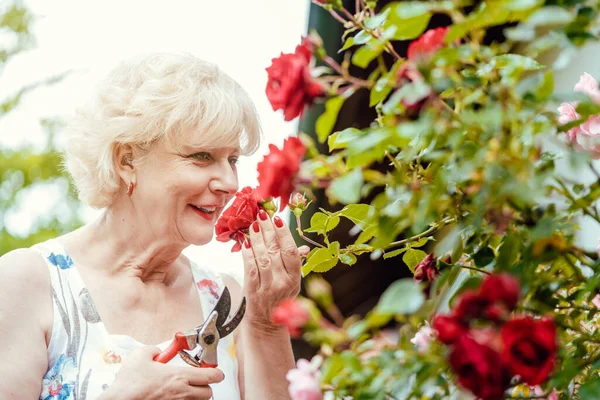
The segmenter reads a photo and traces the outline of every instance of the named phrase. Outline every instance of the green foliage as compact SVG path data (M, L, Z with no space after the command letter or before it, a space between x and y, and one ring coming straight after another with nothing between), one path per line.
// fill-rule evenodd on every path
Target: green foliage
M65 173L61 167L61 160L53 139L61 125L60 121L43 120L39 121L47 136L46 144L40 147L36 142L36 150L26 147L15 149L7 149L0 151L0 216L0 255L17 248L28 247L34 244L57 236L72 230L81 224L76 196ZM8 223L11 214L19 211L24 196L37 186L54 185L62 189L57 203L68 206L58 215L45 215L34 221L29 232L25 236L15 234ZM0 47L0 69L18 53L31 47L34 43L30 33L30 26L33 20L32 14L18 2L4 8L0 16L0 33L3 39L2 43L11 44L11 47ZM17 91L0 100L0 117L5 116L20 105L25 95L42 86L58 82L65 76L62 74L43 81L29 84Z
M598 398L599 342L598 329L600 310L590 303L600 288L600 262L597 255L579 247L576 237L579 216L600 222L600 172L595 170L588 155L565 146L558 155L543 151L541 144L585 121L589 116L600 114L599 105L579 93L566 100L576 102L580 120L560 125L555 105L563 100L554 94L554 68L564 66L574 48L596 38L599 3L583 1L493 0L475 3L440 1L422 2L409 1L393 2L377 13L368 4L348 20L342 50L354 47L353 64L364 68L377 58L376 70L365 81L351 78L347 62L335 70L341 77L331 79L343 94L365 88L370 91L369 103L378 116L366 129L350 128L337 132L333 129L342 100L333 96L317 127L320 142L327 142L330 154L311 157L303 163L303 171L318 171L319 188L326 182L329 201L347 204L343 210L333 213L320 209L305 231L317 234L324 244L311 252L303 269L304 274L351 266L359 256L383 257L413 269L430 253L434 251L439 278L426 289L410 280L396 281L384 294L375 309L362 320L348 320L341 328L339 348L326 349L322 383L339 398L458 398L459 394L447 365L447 348L435 342L427 352L418 352L409 340L435 313L446 310L460 292L477 287L487 272L506 271L520 279L523 297L517 312L535 315L553 315L558 327L560 349L554 374L543 389L555 388L565 398ZM435 13L445 14L453 21L442 46L416 60L405 60L395 53L391 41L419 38ZM399 342L371 357L361 357L373 348L373 335L392 320L401 323ZM343 217L354 222L355 242L345 247L327 237ZM587 183L565 180L556 164L561 157L577 172L592 172L597 180ZM507 24L505 43L485 43L487 29ZM392 65L386 65L380 55L385 52L395 59ZM354 204L373 193L370 204ZM554 59L540 57L555 53Z

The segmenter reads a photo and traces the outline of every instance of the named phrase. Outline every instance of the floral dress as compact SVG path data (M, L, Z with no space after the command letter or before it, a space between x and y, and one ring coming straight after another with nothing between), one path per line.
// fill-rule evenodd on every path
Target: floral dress
M129 336L109 334L105 327L90 295L75 265L58 240L50 240L32 247L42 255L48 266L51 279L54 317L51 337L48 347L48 369L43 379L40 400L94 400L113 382L123 362L131 352L146 345ZM237 364L232 334L221 340L218 346L219 369L224 370L225 380L212 386L214 400L234 400L240 398L237 376ZM192 271L201 301L203 315L208 315L215 305L223 289L223 283L220 275L192 264ZM190 367L180 357L176 356L168 363ZM156 346L164 350L171 342L167 341ZM193 327L181 327L182 331Z

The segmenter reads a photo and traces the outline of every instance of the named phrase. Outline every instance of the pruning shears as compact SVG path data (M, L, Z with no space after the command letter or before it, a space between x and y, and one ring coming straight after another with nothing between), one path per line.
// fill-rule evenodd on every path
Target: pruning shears
M246 299L244 297L235 315L227 323L227 319L231 308L231 298L229 290L225 287L222 294L214 308L206 319L204 323L191 330L182 332L177 332L174 339L166 349L155 357L154 360L161 363L166 363L178 354L189 365L200 368L213 368L218 366L217 351L217 347L220 339L230 334L241 322L245 312L246 306ZM187 352L193 350L198 346L202 347L196 355L193 356Z

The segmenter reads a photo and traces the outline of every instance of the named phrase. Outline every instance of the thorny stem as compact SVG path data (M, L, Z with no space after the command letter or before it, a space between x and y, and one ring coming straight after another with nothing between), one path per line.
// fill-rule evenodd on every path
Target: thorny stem
M491 275L491 273L482 269L481 269L474 267L467 266L461 265L458 266L461 268L471 270L481 273L489 275Z
M338 327L342 327L344 324L345 320L339 309L335 304L336 303L333 303L326 307L325 306L325 310L328 314L333 320Z
M594 163L590 161L589 164L590 168L598 180L600 181L600 173L598 172L593 164Z
M401 168L400 164L397 161L387 150L385 153L385 154L388 159L389 159L396 169L400 170Z
M352 76L347 73L348 72L343 70L339 63L329 56L322 57L324 62L331 67L341 76L346 80L356 86L369 88L373 85L371 82L358 78Z
M361 22L357 21L355 17L349 11L342 7L342 11L344 14L354 25L359 27L368 33L375 38L379 40L380 36L376 30L366 28ZM386 49L398 60L403 59L395 50L390 42L386 40L385 45Z
M305 240L305 241L314 245L318 247L324 248L326 247L321 244L320 244L305 236L301 228L301 221L299 216L296 216L297 222L297 231L300 237Z
M437 231L446 225L455 221L455 217L447 217L438 223L434 225L425 231L421 233L406 239L401 240L390 243L384 250L389 250L390 248L400 246L411 242L416 241Z
M347 22L347 21L342 18L335 10L331 9L329 11L333 18L335 19L343 25Z
M573 204L574 205L578 205L578 202L576 198L571 194L569 190L566 186L560 179L556 177L555 179L558 184L560 185L563 190L564 194ZM600 216L597 212L591 213L588 209L588 207L582 207L581 209L584 213L585 214L589 216L598 222L600 222Z

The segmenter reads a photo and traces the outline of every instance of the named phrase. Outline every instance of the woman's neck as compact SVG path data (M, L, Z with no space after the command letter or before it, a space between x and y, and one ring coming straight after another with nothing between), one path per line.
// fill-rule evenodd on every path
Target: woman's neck
M73 240L86 259L86 264L92 263L94 268L101 268L110 275L115 277L120 276L139 279L144 283L160 283L170 287L175 281L177 274L173 267L180 259L182 251L188 246L183 243L175 243L157 235L148 227L136 223L137 218L131 218L114 209L108 209L96 220L73 233Z

